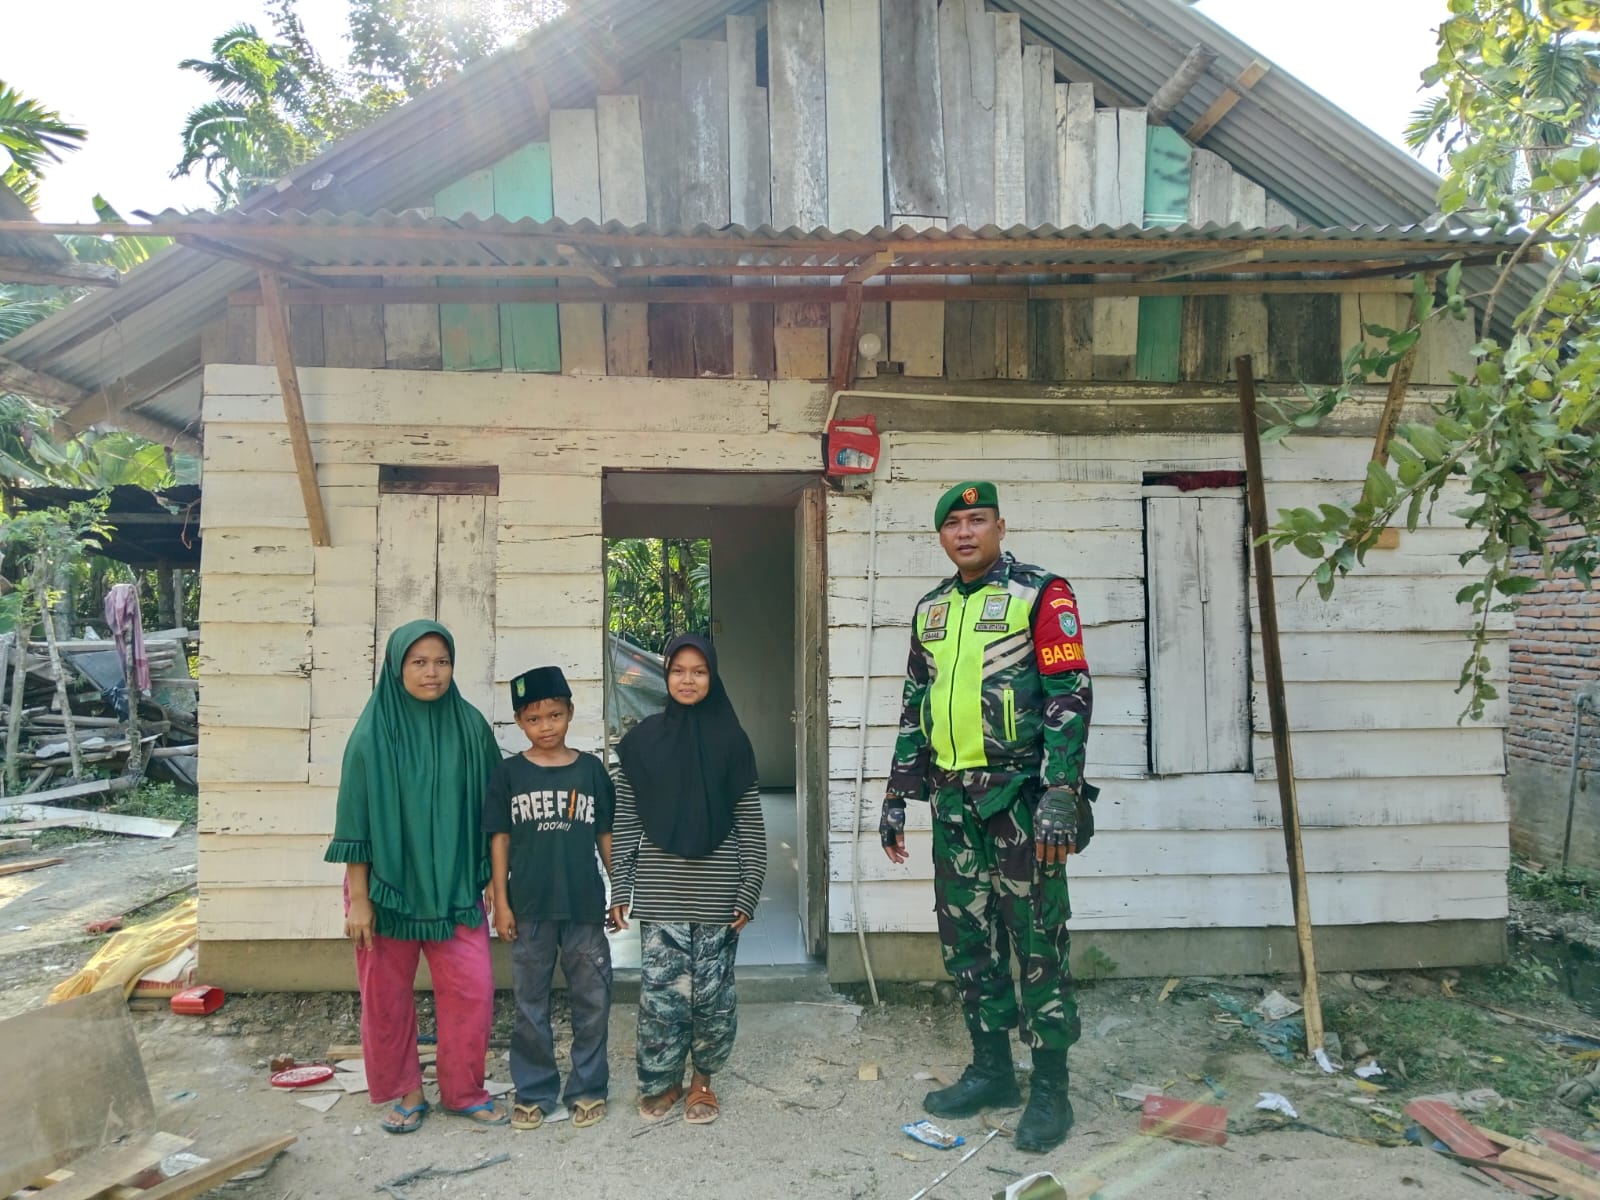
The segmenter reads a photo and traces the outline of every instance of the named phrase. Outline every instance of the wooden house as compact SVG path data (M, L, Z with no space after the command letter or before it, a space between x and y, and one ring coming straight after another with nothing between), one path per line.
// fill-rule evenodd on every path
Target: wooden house
M1012 551L1070 577L1082 601L1096 695L1089 759L1102 833L1073 869L1074 932L1129 974L1289 969L1296 959L1247 548L1234 358L1249 353L1267 398L1334 381L1363 324L1403 327L1416 276L1491 261L1505 240L1430 223L1435 177L1178 0L595 0L388 117L231 212L159 218L182 245L0 349L0 371L50 393L70 425L104 420L204 446L200 927L204 978L234 988L348 986L338 867L323 863L342 751L390 628L432 614L456 630L460 684L516 746L504 682L533 663L558 662L576 684L579 745L600 743L605 669L603 539L616 536L712 536L717 634L771 784L795 786L803 941L837 981L861 978L863 939L878 977L938 977L926 812L913 810L909 864L888 864L875 834L915 599L950 569L929 529L934 498L952 480L983 476L999 483ZM1493 961L1503 956L1507 851L1501 709L1463 726L1455 688L1471 614L1454 600L1469 534L1446 516L1377 550L1329 604L1298 588L1306 560L1280 556L1280 611L1312 903L1325 969ZM1359 491L1387 388L1374 379L1322 429L1266 450L1268 505L1277 510ZM884 441L868 488L824 479L822 433L828 417L874 416ZM1469 365L1470 322L1431 324L1411 374L1417 403Z

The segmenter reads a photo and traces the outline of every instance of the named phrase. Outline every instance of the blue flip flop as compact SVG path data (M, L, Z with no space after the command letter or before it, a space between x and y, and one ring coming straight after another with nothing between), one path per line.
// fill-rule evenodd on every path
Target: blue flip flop
M481 1112L494 1113L496 1106L495 1102L492 1098L479 1104L460 1109L443 1108L443 1111L449 1115L461 1116L470 1118L477 1124L485 1126L500 1126L508 1124L512 1118L509 1110L503 1110L497 1119L479 1119L474 1115Z
M413 1133L420 1129L430 1110L430 1104L425 1099L414 1107L408 1108L398 1102L393 1106L390 1116L397 1116L403 1121L409 1122L414 1115L418 1118L415 1123L401 1124L391 1124L387 1119L380 1123L380 1127L387 1133L398 1135Z

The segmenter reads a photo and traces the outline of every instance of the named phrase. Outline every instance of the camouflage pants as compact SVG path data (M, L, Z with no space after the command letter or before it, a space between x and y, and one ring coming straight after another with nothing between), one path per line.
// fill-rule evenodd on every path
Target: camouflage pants
M987 818L977 816L977 798L951 778L934 798L933 826L936 912L945 966L961 993L967 1026L975 1033L1008 1030L1020 1026L1022 1042L1034 1048L1065 1049L1077 1041L1081 1031L1070 968L1069 895L1064 864L1038 864L1033 843L1033 808L1025 797ZM1011 967L1012 950L1021 968L1020 1005Z
M734 966L739 937L729 926L698 923L661 923L641 921L641 979L637 1034L637 1066L641 1096L656 1096L683 1082L685 1061L692 1058L694 1070L710 1076L722 1068L731 1054L737 1026Z

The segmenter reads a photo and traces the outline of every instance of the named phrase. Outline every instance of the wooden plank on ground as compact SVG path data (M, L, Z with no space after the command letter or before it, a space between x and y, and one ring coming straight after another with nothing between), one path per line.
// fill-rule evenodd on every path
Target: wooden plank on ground
M992 150L994 157L994 223L1004 230L1027 222L1026 155L1024 125L1024 89L1020 18L1017 14L993 13L990 18L994 28L994 121Z
M13 1104L0 1128L0 1195L9 1195L70 1160L112 1142L149 1135L155 1124L155 1111L125 1000L119 989L107 989L57 1004L44 1006L0 1022L0 1057L17 1080L49 1080L49 1086L37 1089L26 1104Z
M882 8L882 80L888 208L892 222L911 216L944 218L947 212L945 143L941 106L941 87L937 0L895 0Z
M136 780L124 778L107 778L88 780L26 795L17 794L0 797L0 809L19 803L49 803L130 790L138 784Z
M0 864L0 876L4 876L25 873L60 864L66 860L58 857L18 861Z
M570 222L586 219L598 222L603 220L600 191L598 135L595 109L553 109L549 115L552 208L554 217ZM603 375L607 372L603 306L596 304L562 304L559 313L561 371L565 374Z
M28 803L13 805L9 813L26 821L44 821L103 832L143 837L166 838L174 836L182 827L181 821L129 816Z
M825 100L827 148L828 226L836 232L851 230L865 232L885 222L880 0L829 0L823 12Z
M53 1181L47 1191L52 1200L90 1200L172 1155L186 1149L194 1143L191 1139L163 1132L155 1132L137 1137L124 1144L104 1146L72 1161L52 1175Z
M495 214L512 221L528 218L541 222L554 216L550 144L543 142L526 144L494 165L493 178ZM559 373L562 363L558 306L551 304L504 304L499 306L501 370ZM539 287L554 285L554 280L519 280L515 283Z
M203 1166L196 1167L140 1193L140 1200L190 1200L211 1190L249 1168L273 1158L298 1140L294 1134L282 1134L215 1157Z
M20 838L6 838L0 841L0 855L7 855L31 850L33 843L31 838L24 837ZM9 827L2 832L11 832Z
M445 370L499 370L501 365L500 324L496 305L441 304L439 308L441 331L441 359ZM484 169L470 174L441 190L434 197L435 214L446 219L470 215L485 218L494 214L494 179L492 170Z
M617 221L630 227L646 222L648 213L645 184L643 137L638 95L610 96L596 96L597 132L600 181L601 219L606 222ZM613 375L644 377L649 375L648 306L640 304L605 305L606 372Z

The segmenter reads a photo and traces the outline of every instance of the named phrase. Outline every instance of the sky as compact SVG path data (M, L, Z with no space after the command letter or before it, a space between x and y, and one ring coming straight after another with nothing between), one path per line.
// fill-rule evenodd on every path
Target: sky
M43 189L40 218L53 221L93 220L92 198L98 190L121 212L211 207L214 197L200 177L170 180L170 170L181 154L179 135L188 111L212 96L201 77L176 66L183 58L207 58L211 39L239 21L268 28L262 0L166 0L136 10L156 19L129 20L125 0L69 0L66 5L11 3L4 18L6 36L0 42L0 80L89 130L85 146L48 170ZM1410 111L1418 104L1417 76L1436 54L1433 30L1446 7L1442 0L1198 0L1199 10L1253 47L1277 67L1297 77L1397 144ZM301 0L299 9L313 43L331 62L344 60L347 0Z

